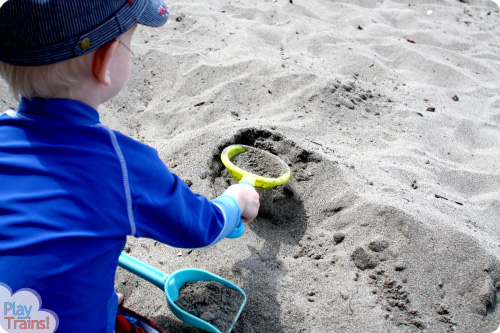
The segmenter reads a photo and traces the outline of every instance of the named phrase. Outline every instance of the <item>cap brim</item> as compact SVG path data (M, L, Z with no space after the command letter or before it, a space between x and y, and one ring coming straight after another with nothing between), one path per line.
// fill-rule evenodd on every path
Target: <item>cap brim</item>
M56 63L89 53L124 33L138 23L146 26L157 27L164 25L167 21L169 14L169 7L161 0L107 0L102 2L107 4L102 6L96 15L90 15L89 11L95 9L101 1L75 0L46 1L36 0L17 1L12 0L1 7L0 14L0 60L13 65L24 66L38 66ZM18 25L25 21L31 22L28 29L21 30ZM79 17L89 18L85 20L77 20L79 24L67 23ZM42 27L35 32L36 26L33 21ZM44 19L40 23L34 19Z

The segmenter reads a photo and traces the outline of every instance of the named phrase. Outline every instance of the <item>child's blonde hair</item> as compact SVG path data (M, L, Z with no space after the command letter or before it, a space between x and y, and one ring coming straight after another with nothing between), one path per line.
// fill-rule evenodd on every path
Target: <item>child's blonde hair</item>
M71 93L72 88L76 87L91 75L92 71L92 59L94 52L54 64L40 66L14 66L0 61L0 75L6 80L10 87L13 94L18 100L22 97L31 98L37 97L42 98L53 98L59 92L63 91Z

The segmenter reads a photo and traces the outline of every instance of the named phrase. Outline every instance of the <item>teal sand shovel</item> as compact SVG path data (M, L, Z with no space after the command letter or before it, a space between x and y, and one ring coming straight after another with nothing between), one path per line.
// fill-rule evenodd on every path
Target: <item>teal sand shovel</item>
M119 258L118 264L119 266L151 283L165 292L167 302L170 309L173 314L182 321L190 325L204 330L209 332L222 333L219 329L208 322L183 310L175 304L179 297L179 291L187 282L206 281L214 281L236 290L242 293L244 298L239 310L227 332L228 333L232 330L246 302L247 298L245 292L233 283L219 276L204 270L192 268L178 270L169 275L127 254L122 252Z

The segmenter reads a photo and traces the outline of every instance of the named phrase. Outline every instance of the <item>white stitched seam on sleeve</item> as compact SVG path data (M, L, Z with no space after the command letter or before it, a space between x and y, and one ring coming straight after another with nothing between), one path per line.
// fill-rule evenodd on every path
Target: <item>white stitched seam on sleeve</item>
M131 228L131 235L135 236L136 231L136 227L132 207L132 200L129 182L127 167L126 162L120 147L117 140L115 133L110 129L102 125L97 125L105 129L106 129L111 139L113 147L118 158L121 166L122 171L124 188L126 197L127 210L129 223Z

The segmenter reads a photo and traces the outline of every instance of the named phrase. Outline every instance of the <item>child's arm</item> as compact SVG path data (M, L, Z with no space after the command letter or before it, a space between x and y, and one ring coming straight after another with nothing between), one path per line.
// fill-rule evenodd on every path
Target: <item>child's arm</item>
M110 173L119 185L121 178L125 188L124 192L117 188L117 195L125 194L123 203L128 206L116 208L112 211L128 213L128 220L130 227L130 235L137 237L148 237L178 248L198 248L211 245L230 235L242 220L247 223L255 218L259 209L258 194L251 185L234 185L229 187L223 195L212 200L208 200L205 196L195 193L176 175L171 173L159 157L157 151L116 132L111 133L116 136L116 142L124 162L116 165L122 167L121 175L115 171Z

